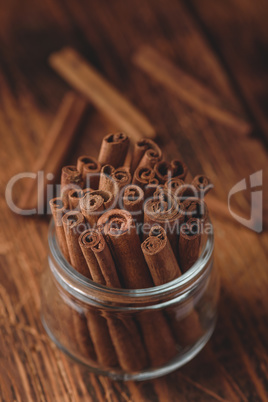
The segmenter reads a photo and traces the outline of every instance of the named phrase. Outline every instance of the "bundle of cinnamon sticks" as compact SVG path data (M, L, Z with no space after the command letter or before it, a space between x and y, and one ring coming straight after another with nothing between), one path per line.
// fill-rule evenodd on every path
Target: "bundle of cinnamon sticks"
M88 155L79 157L76 166L66 166L62 168L61 183L61 197L52 199L50 205L54 220L58 244L65 258L77 272L96 283L113 288L140 289L161 285L177 278L191 268L199 257L202 229L208 220L208 211L203 198L212 185L207 177L198 175L190 184L185 182L188 170L183 162L175 159L170 162L163 160L162 151L154 141L145 138L134 145L130 167L124 164L129 150L129 139L124 133L115 133L103 138L98 160ZM150 367L158 367L175 357L179 348L193 344L202 334L203 329L193 303L192 307L182 319L177 320L175 307L171 307L164 311L152 310L149 316L141 314L136 317L88 308L84 309L82 319L73 318L72 330L75 343L81 336L81 351L86 350L87 342L92 345L89 358L104 368L118 367L133 372ZM68 318L76 313L65 307Z

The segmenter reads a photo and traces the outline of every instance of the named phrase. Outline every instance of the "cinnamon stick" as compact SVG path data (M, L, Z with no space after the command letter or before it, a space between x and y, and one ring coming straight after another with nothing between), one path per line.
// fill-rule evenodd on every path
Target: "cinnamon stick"
M186 221L190 219L191 218L197 218L203 222L207 221L208 215L208 209L206 204L204 200L194 197L190 197L183 201L183 202L185 218Z
M169 191L175 194L179 193L177 192L183 187L185 183L184 180L177 178L171 178L165 182L164 187Z
M115 205L113 194L110 191L106 190L102 190L98 189L100 190L91 190L90 193L92 196L97 195L102 197L103 201L104 209L106 210L114 207ZM84 193L85 195L85 190Z
M113 346L105 318L99 310L92 308L87 311L86 315L88 323L88 328L92 339L99 362L105 367L112 367L118 364L117 356ZM101 271L97 260L92 250L93 246L97 244L99 240L99 233L93 229L88 229L82 233L79 238L79 244L87 263L90 274L94 282L105 285L106 283Z
M199 219L195 218L191 218L183 225L182 225L180 234L179 239L179 257L180 267L183 273L190 269L196 261L198 259L201 239L200 227L200 223Z
M172 178L176 178L178 179L185 180L186 177L188 172L188 169L184 162L176 160L174 160L170 163L166 161L162 161L158 163L154 166L154 169L156 177L159 181L159 183L164 184L164 183Z
M103 213L104 209L104 200L102 196L97 194L88 193L82 197L80 201L80 207L81 211L84 216L85 220L89 223L90 227L93 228L95 227L100 216Z
M136 229L130 213L126 211L116 209L105 213L98 222L112 249L120 281L126 288L133 289L139 289L149 287L153 285L152 279L145 261ZM159 311L150 313L150 317L140 314L138 318L144 336L144 340L153 366L158 366L166 362L176 355L177 351L175 341L163 314Z
M119 362L122 368L129 371L135 371L143 369L148 365L147 355L135 321L128 315L123 315L119 318L116 314L110 314L106 311L103 316L106 318L112 342L115 348ZM96 230L87 230L79 238L81 248L89 264L89 269L93 278L97 283L104 284L111 287L121 287L113 259L109 249L101 233Z
M165 230L159 225L154 225L151 229L149 235L150 235L143 244L143 251L151 273L155 285L161 285L175 279L181 275L181 270L171 249ZM180 307L180 305L175 305L166 309L167 316L169 317L170 323L180 347L188 347L196 342L204 333L197 313L194 308L194 299L192 302L188 299L185 307Z
M137 168L146 152L149 151L149 155L146 156L147 159L150 159L150 155L151 151L155 151L153 157L157 157L159 161L162 157L162 152L158 145L152 140L147 138L143 138L135 143L134 146L131 164L131 168L130 170L132 174ZM140 165L144 166L144 162ZM146 162L145 165L147 165Z
M109 134L103 138L98 158L99 163L103 166L106 165L111 165L115 168L123 166L125 161L128 150L129 144L129 138L123 133L117 133L115 134Z
M146 201L144 205L144 223L148 224L151 226L154 224L159 224L165 229L173 251L176 257L178 253L178 237L180 225L184 222L185 215L184 214L184 208L183 204L177 202L174 196L166 190L157 188L159 189L154 193L154 198Z
M105 212L99 219L98 224L102 229L105 235L109 240L112 246L113 251L120 280L126 288L133 289L151 287L152 282L146 263L141 250L140 241L131 214L126 211L117 209ZM129 268L126 271L126 261Z
M67 261L70 262L70 258L68 249L64 230L62 222L62 218L66 211L66 206L60 197L50 199L49 203L53 217L55 225L56 235L60 250Z
M58 172L64 161L77 134L83 118L87 109L87 103L81 96L71 91L64 96L53 122L52 125L45 138L45 140L41 147L42 150L33 167L33 172L43 172L43 181L41 186L36 179L27 181L24 188L19 201L20 208L25 209L36 208L38 200L45 200L47 185L53 183L57 176Z
M99 185L99 179L101 167L101 164L94 158L90 156L80 156L77 161L77 169L82 175L83 182L85 187L88 188L88 187L97 190Z
M106 282L104 278L98 262L92 249L93 246L97 243L99 239L99 235L97 230L95 229L88 229L82 233L79 237L79 244L87 264L91 276L94 282L98 283L102 285L106 285Z
M124 190L123 197L123 205L124 209L130 212L134 221L138 223L142 223L143 221L143 211L144 193L142 189L140 187L133 184L129 184L131 185L126 186Z
M80 200L84 195L83 190L78 190L72 189L68 194L68 200L69 208L72 210L80 210L79 202Z
M181 100L213 120L222 124L240 135L249 135L252 130L250 123L231 112L224 107L221 100L207 87L195 78L193 77L165 58L155 50L147 46L142 48L134 55L134 62L142 69L162 84L166 88L175 94Z
M199 194L199 195L202 199L214 186L208 177L204 175L198 175L194 177L191 184L198 190Z
M181 272L175 256L171 247L165 231L162 227L158 225L154 225L151 229L148 237L142 244L142 250L146 261L150 270L151 275L155 286L157 286L175 279L181 275Z
M120 190L131 182L131 175L128 167L120 167L116 169L115 169L110 165L105 165L101 170L99 189L109 191L113 194L114 198L117 199L119 195Z
M68 203L69 199L68 198L68 194L71 190L75 189L78 190L82 189L84 184L83 181L82 176L75 166L69 165L70 166L65 166L62 168L61 179L61 196L64 201L64 202Z
M106 80L78 53L72 48L65 47L61 50L50 55L49 60L51 66L71 85L86 96L90 101L113 121L123 130L135 139L139 139L144 136L151 138L155 138L155 130L144 115L139 111L126 99Z
M63 216L62 220L66 238L67 245L70 257L71 264L76 271L90 279L92 278L89 272L88 267L85 260L82 252L80 248L78 240L80 235L86 228L86 224L83 216L81 212L75 211L70 211Z
M158 180L156 181L155 177L155 173L153 169L149 167L145 167L141 166L136 169L134 173L132 183L139 186L143 189L145 189L148 184L152 183L153 180L154 182L154 184L158 184Z

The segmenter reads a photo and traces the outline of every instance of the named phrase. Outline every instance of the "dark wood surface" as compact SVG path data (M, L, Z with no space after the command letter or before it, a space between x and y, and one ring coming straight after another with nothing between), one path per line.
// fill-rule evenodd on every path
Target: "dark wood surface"
M7 206L4 196L6 183L14 175L23 171L30 171L39 152L58 105L68 87L48 66L47 59L49 54L65 45L74 46L114 85L148 116L159 135L159 140L168 158L177 155L187 163L192 174L203 172L211 177L215 185L214 194L225 203L230 189L239 181L260 169L264 169L264 183L266 179L267 158L265 150L268 129L267 100L268 58L267 3L236 0L217 2L210 0L183 2L172 0L112 1L108 2L63 0L57 1L12 0L6 3L2 0L0 18L0 124L1 135L0 182L1 187L0 244L1 281L0 288L0 401L233 401L268 401L268 318L267 231L258 234L245 228L235 221L224 221L216 214L212 215L216 234L215 263L220 272L222 286L218 323L211 341L194 360L181 369L163 378L143 383L129 383L115 382L89 373L67 359L52 343L44 332L40 319L40 277L46 263L48 219L44 218L26 218L14 215ZM140 44L150 44L217 93L231 109L250 120L254 127L254 136L242 138L186 106L133 65L132 56ZM92 108L69 161L74 161L77 155L87 152L95 156L103 135L112 130L119 129ZM235 207L249 214L250 191L239 194L234 201ZM15 188L19 197L20 185Z

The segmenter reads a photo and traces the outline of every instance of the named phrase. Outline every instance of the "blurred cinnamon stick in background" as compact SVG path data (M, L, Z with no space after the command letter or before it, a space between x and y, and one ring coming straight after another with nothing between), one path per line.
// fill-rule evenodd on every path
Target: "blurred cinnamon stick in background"
M33 172L37 173L39 171L43 171L43 183L38 185L38 179L28 179L22 192L21 193L19 203L20 208L25 209L36 208L39 199L43 200L48 183L52 183L60 170L65 159L78 131L80 125L87 108L87 102L80 96L71 91L64 96L57 113L54 119L51 127L41 146L41 151L33 168ZM52 174L50 181L49 178L48 174Z
M245 120L224 107L220 98L215 95L211 90L202 83L181 69L156 51L148 46L145 46L140 48L134 56L134 63L152 77L162 84L166 88L174 93L179 99L208 117L220 123L240 135L248 135L252 130L251 125Z
M52 54L49 59L50 64L68 83L85 96L110 119L117 124L119 129L124 131L136 140L146 137L155 138L155 130L145 116L125 98L121 95L119 91L115 88L103 77L77 52L73 48L66 47Z

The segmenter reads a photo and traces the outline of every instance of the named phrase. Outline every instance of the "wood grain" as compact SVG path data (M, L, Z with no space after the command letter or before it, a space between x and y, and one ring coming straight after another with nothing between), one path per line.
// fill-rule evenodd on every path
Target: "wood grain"
M243 139L228 135L226 129L196 112L153 82L132 64L132 56L142 44L149 44L219 95L230 109L249 119L252 113L265 123L265 89L261 78L267 65L263 48L267 46L266 21L267 6L258 7L238 0L233 0L217 5L217 18L208 10L216 9L216 2L206 1L201 10L210 24L217 47L212 47L202 27L181 1L171 0L164 2L148 0L101 2L64 0L57 2L50 0L43 2L15 0L4 4L0 17L0 86L0 124L1 134L0 183L2 195L9 179L15 174L32 168L60 102L68 87L47 65L48 54L65 46L73 46L103 75L146 115L159 135L158 141L168 160L178 156L186 162L192 175L204 172L215 184L214 196L225 202L230 189L239 181L262 168L266 177L267 156L260 141L255 138ZM208 345L191 363L164 378L143 383L123 383L96 376L68 360L52 343L45 334L40 319L40 279L47 257L47 219L34 219L13 215L2 196L0 202L0 259L1 273L0 296L0 400L13 401L188 401L266 401L268 397L267 285L267 232L257 234L246 229L237 222L224 221L213 216L216 237L215 260L221 276L222 288L218 322L215 333ZM88 116L83 132L76 143L69 163L75 163L77 156L87 153L97 156L102 136L118 129L115 124L95 111ZM233 201L236 209L250 212L250 190L237 195ZM228 56L228 65L232 67L232 80L218 53ZM251 112L246 115L241 106L241 95ZM232 40L237 37L236 46L230 50ZM237 98L237 85L244 89ZM19 182L15 189L19 193L21 187ZM241 47L238 39L242 36L243 40Z

